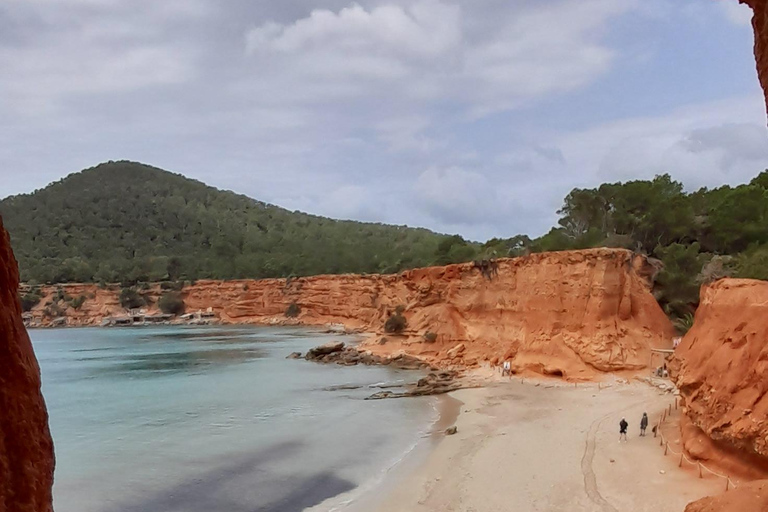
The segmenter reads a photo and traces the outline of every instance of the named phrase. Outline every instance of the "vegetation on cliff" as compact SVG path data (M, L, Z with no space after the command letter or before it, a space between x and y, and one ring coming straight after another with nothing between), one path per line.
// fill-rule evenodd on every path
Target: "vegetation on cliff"
M521 234L507 239L494 238L482 244L421 229L330 219L286 210L145 165L131 162L111 162L74 174L35 193L10 197L0 202L0 212L11 235L24 280L33 283L83 282L122 282L126 288L145 281L281 277L318 274L392 272L408 268L523 255L533 252L620 246L659 259L664 265L656 276L655 295L670 316L683 319L696 308L700 283L728 276L768 279L768 170L746 184L685 192L683 185L665 174L649 180L604 184L592 189L574 189L565 197L557 227L535 240ZM28 296L24 307L33 305L35 296ZM140 302L136 297L126 297L126 302Z
M685 193L682 183L672 180L669 175L657 176L654 180L607 184L594 189L575 189L565 199L558 227L528 245L532 251L575 249L604 246L628 248L662 260L663 266L656 279L655 294L669 315L682 318L694 310L698 300L699 284L729 276L768 279L768 171L764 171L747 184L734 187L724 186L713 189L703 188L690 193Z

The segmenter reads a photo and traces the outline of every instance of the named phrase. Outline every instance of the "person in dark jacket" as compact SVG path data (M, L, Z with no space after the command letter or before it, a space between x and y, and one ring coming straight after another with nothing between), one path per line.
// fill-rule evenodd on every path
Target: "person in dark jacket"
M625 418L622 418L619 425L620 427L620 437L619 441L623 440L621 439L623 438L626 442L627 438L627 430L629 425L626 420Z
M644 412L640 423L640 436L645 436L647 427L648 425L648 418L647 413Z

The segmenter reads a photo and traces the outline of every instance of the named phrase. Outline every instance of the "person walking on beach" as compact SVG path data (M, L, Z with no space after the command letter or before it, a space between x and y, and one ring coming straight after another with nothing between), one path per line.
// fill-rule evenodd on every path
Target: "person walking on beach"
M647 413L644 412L640 423L640 436L645 436L647 427L648 425L648 418Z
M621 442L622 438L626 441L628 440L627 437L627 430L629 425L628 424L625 418L622 418L619 425L620 427L620 437L619 442Z

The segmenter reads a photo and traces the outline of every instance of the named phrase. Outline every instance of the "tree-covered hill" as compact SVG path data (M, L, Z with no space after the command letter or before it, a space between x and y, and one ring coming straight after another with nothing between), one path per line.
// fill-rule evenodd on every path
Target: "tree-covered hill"
M746 184L685 192L683 185L665 174L652 179L606 184L593 189L574 189L565 197L557 227L535 240L521 234L507 239L491 239L483 245L422 229L336 220L290 211L230 192L221 191L185 177L133 162L111 162L74 174L35 193L0 200L0 213L9 232L24 280L39 283L77 281L128 282L209 278L253 278L350 272L393 272L408 268L538 252L596 247L624 247L660 260L664 267L656 277L654 292L670 317L690 320L698 300L699 284L727 276L768 279L768 170Z
M392 272L407 268L433 264L441 241L451 238L423 229L336 220L290 211L139 163L122 161L105 163L72 175L33 193L9 197L0 202L0 213L11 236L23 280L37 282L137 281L212 278L254 278L350 272Z

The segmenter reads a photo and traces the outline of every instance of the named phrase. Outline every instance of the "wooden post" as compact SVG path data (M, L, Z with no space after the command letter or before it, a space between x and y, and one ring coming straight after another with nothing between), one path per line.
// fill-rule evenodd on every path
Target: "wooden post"
M684 454L685 453L681 451L680 459L679 463L679 467L682 467L683 460Z
M702 466L700 462L698 463L699 471L699 478L703 478L702 470Z
M670 403L669 408L669 415L673 414L672 413L672 406Z
M666 456L668 452L668 448L669 444L667 443L666 442L664 454Z
M729 490L729 486L730 478L728 477L726 477L726 489L724 490L728 491Z

